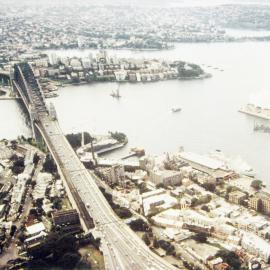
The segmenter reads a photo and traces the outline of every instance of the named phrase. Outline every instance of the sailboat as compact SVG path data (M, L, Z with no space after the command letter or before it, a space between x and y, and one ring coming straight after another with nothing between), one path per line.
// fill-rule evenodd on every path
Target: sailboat
M120 92L119 91L120 85L118 85L118 89L117 87L116 91L112 91L111 95L113 98L117 98L117 99L121 98Z

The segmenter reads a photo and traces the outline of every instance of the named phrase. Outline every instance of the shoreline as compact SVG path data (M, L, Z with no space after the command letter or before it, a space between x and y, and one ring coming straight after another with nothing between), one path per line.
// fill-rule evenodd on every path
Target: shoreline
M196 80L200 80L207 79L212 77L212 74L208 73L204 73L206 74L202 74L202 76L192 77L179 77L166 79L160 80L155 80L147 81L149 80L143 81L135 81L123 80L119 81L115 80L107 81L97 80L88 82L84 81L79 82L75 83L69 82L71 83L61 83L61 81L56 80L52 81L57 84L58 87L64 88L68 86L72 86L89 85L96 83L120 83L118 84L126 83L135 84L144 83L142 84L149 83L153 83L169 81L174 81L178 80L181 81Z
M244 114L259 118L266 120L270 120L270 116L263 115L259 113L249 111L245 109L242 108L238 110L239 112Z

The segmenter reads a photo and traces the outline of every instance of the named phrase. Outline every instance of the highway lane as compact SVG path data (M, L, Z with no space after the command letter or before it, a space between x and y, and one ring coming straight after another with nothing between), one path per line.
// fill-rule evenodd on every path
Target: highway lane
M99 230L102 236L101 242L104 255L106 269L124 270L128 269L133 270L140 270L147 269L158 270L175 269L175 268L150 250L140 238L119 218L115 214L96 184L94 179L81 162L66 139L61 130L57 121L52 121L49 116L43 115L40 119L38 126L43 136L49 145L51 150L65 176L68 185L72 191L72 195L83 201L89 214L94 220L96 229Z
M35 134L35 127L39 130L54 158L58 166L60 173L63 178L68 194L73 205L77 207L81 216L84 229L89 229L92 225L92 220L90 216L93 218L96 229L100 231L102 247L104 255L106 269L111 270L142 270L147 269L157 270L176 269L174 267L152 252L136 234L117 217L96 184L91 175L81 162L63 134L57 121L51 118L46 107L43 93L39 84L34 75L31 65L23 63L15 67L15 73L14 88L18 90L30 115L33 132Z
M51 118L46 107L43 93L39 84L34 75L31 65L23 63L15 66L15 72L13 84L15 91L18 90L30 115L33 132L35 135L35 130L34 126L39 130L54 158L58 166L60 173L63 178L70 199L73 205L77 207L81 216L84 229L91 228L91 223L90 216L93 218L96 229L100 231L102 247L104 255L106 269L111 270L164 270L177 269L152 252L136 234L116 216L112 209L99 189L91 175L81 162L63 134L59 126L58 121Z

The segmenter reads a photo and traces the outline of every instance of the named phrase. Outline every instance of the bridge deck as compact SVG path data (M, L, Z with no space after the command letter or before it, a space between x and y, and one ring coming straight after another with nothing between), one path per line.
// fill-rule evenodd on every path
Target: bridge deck
M56 157L61 169L66 177L66 180L74 193L77 193L84 204L89 206L87 210L90 216L93 217L96 229L100 231L102 236L102 246L105 259L106 269L129 269L133 270L152 269L158 270L171 269L175 268L150 251L150 250L138 236L116 216L96 184L93 178L80 161L63 134L57 121L51 121L49 117L41 117L39 127L44 137L50 146L54 156Z
M35 118L31 118L36 127L43 137L56 161L63 176L64 180L70 191L71 200L75 201L76 204L87 228L91 227L93 218L95 227L101 233L101 240L106 269L111 270L142 270L146 269L159 270L176 269L174 267L152 252L136 234L120 219L115 214L96 184L91 174L85 168L71 147L61 130L57 120L52 120L48 113L43 94L39 84L35 78L31 66L25 63L15 67L15 79L13 83L14 87L18 90L24 101L24 103L30 113L34 110Z

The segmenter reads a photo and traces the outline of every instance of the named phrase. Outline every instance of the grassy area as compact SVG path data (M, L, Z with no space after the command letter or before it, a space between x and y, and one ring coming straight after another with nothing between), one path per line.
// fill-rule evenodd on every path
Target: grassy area
M62 201L62 210L67 210L72 209L71 203L70 202L67 196L63 198Z
M82 256L83 257L87 259L91 264L93 270L103 270L105 269L103 256L102 256L101 252L97 250L93 247L91 246L85 246L87 247L80 248L80 250L79 251Z

